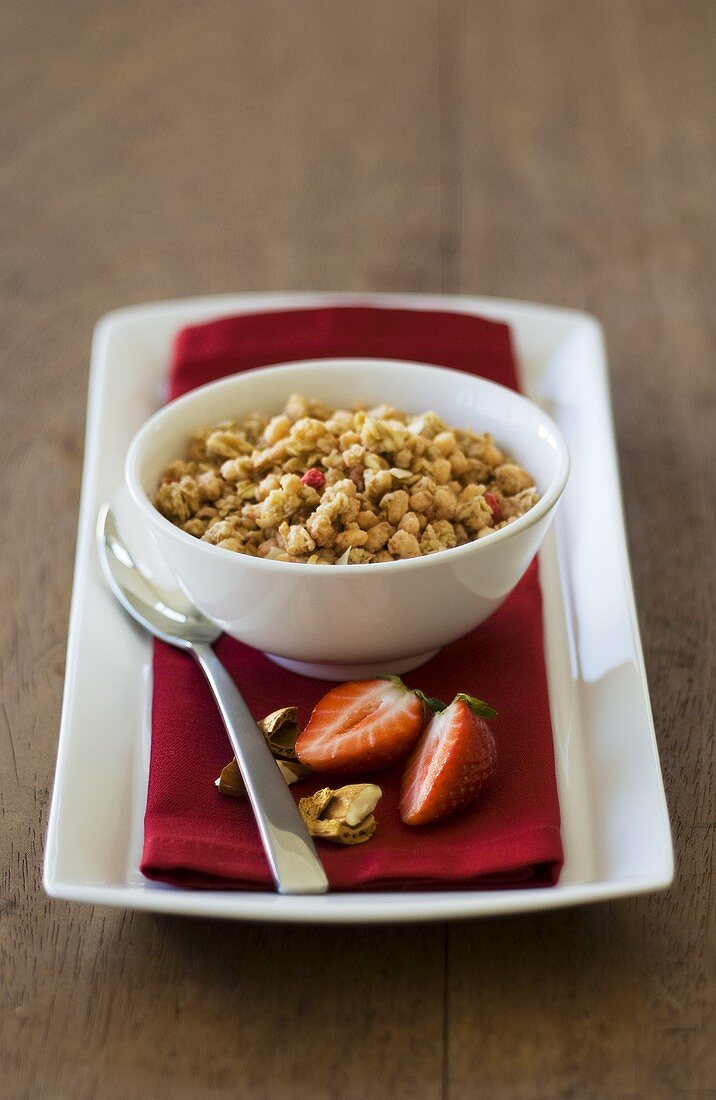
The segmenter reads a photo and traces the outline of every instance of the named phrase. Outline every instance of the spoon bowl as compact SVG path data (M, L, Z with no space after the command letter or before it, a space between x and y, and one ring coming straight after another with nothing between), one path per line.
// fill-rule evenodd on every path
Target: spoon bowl
M195 644L211 644L220 636L221 630L198 610L184 601L184 607L179 607L174 593L168 593L154 584L150 584L140 571L120 535L115 517L109 505L104 505L100 512L97 528L99 556L105 577L112 591L125 610L150 633L169 644L188 649Z

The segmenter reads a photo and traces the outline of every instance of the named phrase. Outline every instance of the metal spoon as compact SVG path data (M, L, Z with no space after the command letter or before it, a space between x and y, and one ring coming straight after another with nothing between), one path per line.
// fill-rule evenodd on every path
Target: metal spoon
M131 617L158 639L190 652L204 672L221 713L241 772L278 891L287 894L310 894L327 892L328 881L314 846L291 794L261 733L233 681L210 646L222 632L182 597L181 603L152 585L143 577L121 538L111 508L104 504L99 515L97 533L99 556L106 579L115 596Z

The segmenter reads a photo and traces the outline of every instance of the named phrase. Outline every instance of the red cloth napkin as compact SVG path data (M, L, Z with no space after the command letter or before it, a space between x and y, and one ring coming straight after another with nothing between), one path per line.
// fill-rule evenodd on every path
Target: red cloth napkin
M540 590L535 562L512 595L486 623L404 679L411 685L448 701L460 690L481 697L500 711L492 724L498 747L498 769L477 804L443 823L419 829L402 826L397 813L400 766L374 776L384 793L377 809L378 829L369 843L345 849L319 841L320 854L333 889L483 888L550 885L557 881L563 860L550 713L544 664ZM204 678L192 659L178 650L155 643L151 754L142 869L147 877L178 885L208 888L269 888L272 880L248 803L218 794L213 782L232 755L226 734ZM204 383L244 369L286 361L334 356L400 358L459 368L518 389L509 331L504 325L463 314L364 307L338 307L247 315L189 328L178 335L169 381L171 398ZM283 705L297 705L304 724L316 702L331 685L286 672L253 649L223 635L215 647L257 719ZM297 798L333 781L314 775L291 788Z

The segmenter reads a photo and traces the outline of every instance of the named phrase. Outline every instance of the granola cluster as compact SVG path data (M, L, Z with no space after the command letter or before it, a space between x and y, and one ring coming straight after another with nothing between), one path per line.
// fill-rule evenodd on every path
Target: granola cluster
M190 440L186 458L170 463L154 498L154 505L168 520L195 537L231 551L276 560L317 564L386 562L443 551L489 535L528 511L539 499L532 477L501 451L490 434L450 428L432 411L413 416L387 405L332 410L317 401L293 393L281 414L268 418L254 412L239 423L231 420L198 431Z

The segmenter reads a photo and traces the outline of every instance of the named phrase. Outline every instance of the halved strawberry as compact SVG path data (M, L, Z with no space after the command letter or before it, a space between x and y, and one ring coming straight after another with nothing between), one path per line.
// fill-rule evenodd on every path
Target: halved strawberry
M494 771L496 760L496 750L493 735L482 716L494 715L495 711L467 695L459 694L448 707L432 717L406 765L401 785L400 816L404 823L412 825L428 824L455 812L473 802Z
M345 683L329 691L317 704L306 727L297 740L295 750L300 761L320 772L361 774L389 765L409 751L419 735L426 719L426 706L420 696L406 687L397 676L384 679Z

